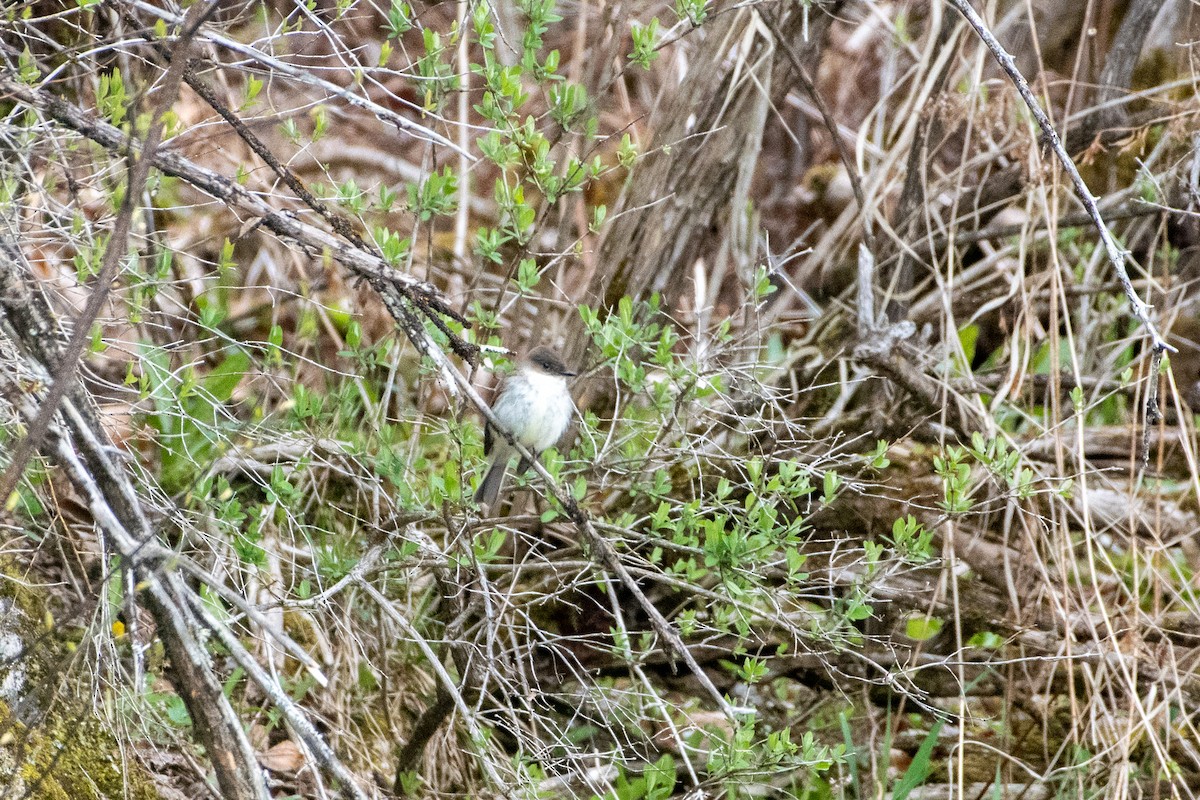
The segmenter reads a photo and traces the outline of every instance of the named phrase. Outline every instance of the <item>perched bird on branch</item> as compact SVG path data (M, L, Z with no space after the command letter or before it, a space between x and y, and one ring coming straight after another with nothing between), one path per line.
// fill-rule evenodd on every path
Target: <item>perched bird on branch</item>
M517 370L505 380L491 408L499 422L515 441L536 455L554 445L562 436L569 425L574 407L566 379L576 374L568 370L558 352L540 345L519 361ZM490 465L474 496L476 503L490 508L498 497L509 462L518 453L505 436L489 423L485 425L485 453L491 457ZM521 457L517 474L523 474L530 466L527 459Z

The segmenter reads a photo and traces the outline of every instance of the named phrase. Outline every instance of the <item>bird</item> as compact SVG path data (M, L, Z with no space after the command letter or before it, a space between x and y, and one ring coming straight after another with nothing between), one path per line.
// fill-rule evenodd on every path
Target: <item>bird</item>
M558 352L548 346L538 346L519 360L516 371L505 379L491 409L498 421L514 440L536 456L557 443L570 424L574 407L566 379L577 374L568 370ZM490 456L490 465L474 496L475 503L490 508L498 497L510 460L518 451L488 422L484 432L485 455ZM522 456L518 466L518 474L523 474L529 467L529 461Z

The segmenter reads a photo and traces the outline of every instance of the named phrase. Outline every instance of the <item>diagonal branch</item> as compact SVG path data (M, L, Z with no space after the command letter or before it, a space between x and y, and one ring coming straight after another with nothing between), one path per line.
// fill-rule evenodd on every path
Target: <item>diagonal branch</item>
M1017 89L1071 181L1076 193L1098 232L1110 264L1117 275L1134 315L1142 324L1151 340L1153 350L1159 353L1178 350L1165 341L1150 318L1150 307L1141 300L1129 277L1125 264L1126 253L1120 249L1100 213L1097 203L1063 145L1057 132L1032 92L1027 81L1017 68L1013 56L1006 51L967 0L948 0L964 17L990 51Z
M393 286L423 314L448 335L452 347L460 357L472 361L478 348L449 332L441 316L449 317L466 326L470 325L435 286L398 271L376 254L321 228L302 221L291 211L278 209L234 180L201 166L177 153L161 149L151 155L152 165L165 174L181 179L281 237L295 241L310 252L325 253L360 277L378 286ZM27 85L10 73L0 73L0 92L40 111L53 120L114 152L142 152L144 147L115 127L44 90Z
M194 721L198 740L210 754L223 796L236 800L267 800L262 775L241 723L213 674L207 648L195 632L198 623L212 631L249 675L273 701L324 772L338 781L344 796L365 800L351 773L299 709L253 661L228 628L213 619L176 567L181 567L209 585L256 622L257 611L223 588L212 576L163 547L149 525L128 473L109 457L116 450L101 431L87 405L89 401L76 382L64 400L58 420L49 426L42 450L64 469L71 481L144 590L140 596L154 618L170 662L171 676ZM14 273L20 251L4 246L7 262L0 261L0 329L31 354L23 363L33 376L49 375L48 362L62 360L44 340L53 338L46 315L27 283ZM25 419L31 419L39 407L36 394L0 383ZM288 638L281 643L321 681L323 676L314 661Z
M169 661L171 677L194 723L196 740L207 750L223 797L233 800L267 800L269 795L242 725L212 671L207 650L194 633L176 597L180 582L177 575L161 568L171 555L158 544L138 506L131 508L127 500L134 494L128 475L108 458L112 445L88 425L84 413L68 397L62 405L61 424L51 421L40 449L64 470L70 481L86 503L95 522L113 542L123 561L134 570L141 590L140 599L150 611ZM28 421L36 415L40 398L18 386L4 386L20 414ZM0 314L6 333L16 343L26 344L4 315ZM47 367L30 358L24 362L35 374L48 373Z
M397 271L376 255L356 247L334 234L301 221L287 211L281 211L237 183L172 152L159 150L151 154L149 161L162 172L184 180L235 210L258 220L264 227L313 251L326 253L361 277L369 281L413 344L435 363L451 391L457 386L491 423L502 429L481 397L422 326L416 310L437 323L436 313L462 320L434 286ZM737 713L695 659L678 632L647 597L620 558L615 548L596 531L587 515L535 459L529 459L576 526L595 559L630 592L649 619L656 634L695 677L719 709L729 719L735 721ZM47 92L21 83L15 76L0 74L0 92L41 111L52 119L111 150L143 151L141 147L118 129ZM458 355L470 358L472 346L452 336L450 342ZM531 456L520 447L522 456Z

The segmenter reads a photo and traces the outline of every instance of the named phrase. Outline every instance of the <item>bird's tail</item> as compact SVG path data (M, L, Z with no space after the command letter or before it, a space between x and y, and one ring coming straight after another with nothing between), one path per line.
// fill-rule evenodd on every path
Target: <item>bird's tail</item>
M495 503L502 485L507 466L508 458L506 453L497 452L484 478L479 485L474 497L476 503L489 509Z

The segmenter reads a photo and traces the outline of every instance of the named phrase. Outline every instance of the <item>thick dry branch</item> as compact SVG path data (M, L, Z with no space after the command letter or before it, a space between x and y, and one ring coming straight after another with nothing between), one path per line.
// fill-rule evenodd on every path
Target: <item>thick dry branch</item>
M891 380L918 400L930 416L945 415L946 422L963 441L969 441L971 431L982 430L985 426L985 415L977 408L972 406L969 399L955 396L948 384L929 375L907 355L904 343L889 335L891 329L875 330L873 335L858 345L853 352L854 358Z
M620 212L614 216L603 237L596 260L604 268L596 270L580 299L604 310L614 308L623 296L642 299L655 292L666 294L667 304L688 285L697 259L705 259L706 281L714 292L730 272L730 263L745 260L749 238L743 230L750 181L758 161L768 110L787 91L794 58L814 71L824 37L839 3L813 4L811 9L801 4L781 5L773 13L774 35L761 23L759 6L732 7L704 26L705 38L679 88L650 121L654 129L653 149L639 160L623 193ZM589 340L578 319L568 341L568 360L581 361ZM802 49L776 47L774 40L800 42L804 31L809 35ZM737 58L728 58L728 42L739 42Z
M265 800L269 795L241 723L212 671L208 654L194 633L178 598L181 591L188 591L176 574L161 567L170 559L154 539L139 508L132 508L133 520L127 521L130 513L128 498L134 494L127 475L110 461L107 451L114 450L99 432L87 429L84 418L67 398L62 404L63 427L52 421L41 449L66 472L67 476L85 501L96 522L105 532L144 588L140 595L156 622L158 635L169 658L169 668L175 687L186 705L195 727L196 737L209 754L223 796L235 800ZM28 421L36 414L39 399L10 384L9 397L16 399L17 409ZM108 465L104 472L92 472L95 464ZM8 324L6 334L20 342Z
M154 619L169 662L170 673L194 723L197 739L209 754L222 794L234 800L265 800L269 792L241 724L211 668L208 654L194 633L179 596L188 590L173 571L161 568L165 560L125 467L115 464L110 454L116 451L96 420L91 404L75 375L93 321L98 315L124 254L137 199L142 193L163 131L163 118L176 98L192 36L217 4L210 2L193 4L182 26L176 66L168 71L160 101L155 110L144 147L131 161L124 199L104 257L99 280L70 338L65 337L42 298L18 272L24 263L19 248L10 240L17 230L3 231L5 263L0 263L0 325L12 343L29 354L20 365L9 365L9 378L24 369L42 378L50 387L43 393L28 390L18 382L9 385L9 397L28 424L28 432L15 451L1 485L0 496L8 496L19 480L34 449L41 450L64 469L78 492L84 497L97 524L106 531L128 569L145 588L141 597Z
M433 702L423 711L405 743L401 748L396 758L395 777L393 791L399 795L403 789L402 775L415 769L428 743L444 721L455 708L455 697L445 683L439 681Z
M1148 34L1155 19L1164 5L1165 0L1137 0L1130 3L1109 52L1103 69L1099 77L1100 91L1097 127L1106 128L1121 124L1126 114L1124 105L1113 102L1129 89L1134 71Z
M209 753L223 796L239 800L265 800L267 792L262 773L242 726L212 670L209 655L194 631L198 614L234 654L242 656L246 670L276 702L323 769L337 779L349 796L363 798L351 775L277 684L253 663L228 630L208 617L195 592L171 566L178 560L159 544L125 466L113 461L116 451L98 422L88 395L76 379L66 387L58 422L51 421L43 451L63 467L99 525L114 544L135 580L146 587L141 596L154 618L165 649L174 683L194 722L197 738ZM7 237L0 252L6 257L0 263L0 330L28 353L20 368L40 378L31 385L46 384L52 369L65 360L64 338L44 299L18 271L24 262L19 249ZM32 420L46 401L17 381L9 380L6 395L27 420ZM288 649L312 670L317 665L295 646ZM2 376L17 376L17 364Z
M1107 472L1115 472L1133 467L1137 461L1137 433L1130 427L1118 425L1106 426L1088 426L1085 456L1089 464ZM1158 473L1159 477L1188 478L1193 468L1188 456L1190 446L1188 440L1193 435L1185 428L1170 427L1160 430L1155 426L1150 426L1151 437L1148 449L1159 454ZM1055 434L1046 434L1023 443L1022 450L1026 457L1049 464L1058 463L1059 448L1074 450ZM1143 450L1147 449L1143 442Z
M234 660L244 669L251 680L260 687L286 720L293 733L299 738L324 771L338 780L341 795L352 800L366 800L367 796L358 785L354 777L342 763L305 714L272 676L268 674L225 625L214 618L197 594L189 592L183 599L190 606L190 610L202 623L224 646Z
M156 622L159 635L170 658L170 667L176 686L196 726L197 736L211 756L224 797L263 800L267 797L260 769L240 723L212 671L209 656L194 632L197 618L221 640L250 676L277 705L324 771L337 779L347 797L365 799L350 773L278 684L257 665L229 630L210 616L196 594L170 566L178 560L158 543L126 471L112 462L110 454L118 451L101 431L88 407L76 408L75 401L80 388L62 403L62 424L51 423L44 451L64 468L100 526L106 531L129 568L146 587L143 597ZM9 267L0 272L0 289L5 289L0 318L6 336L30 350L47 347L45 339L32 346L24 340L49 327L50 322L36 311L41 305L13 270L18 261L9 261ZM13 385L7 395L18 399L17 408L28 419L38 408L37 397ZM319 676L315 663L293 645L288 649ZM45 366L32 359L25 363L36 374L46 374ZM24 329L20 323L25 319L42 320ZM220 588L212 577L199 572L213 587ZM234 603L250 612L250 606Z

